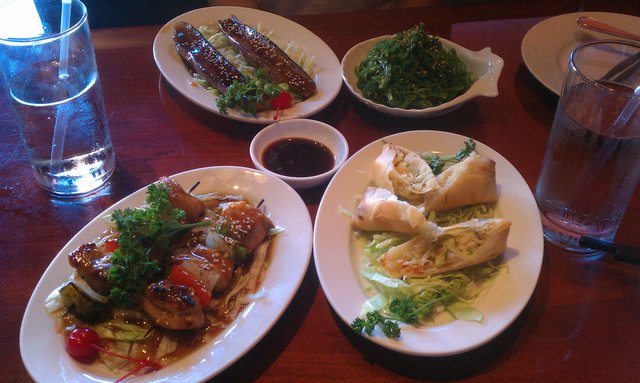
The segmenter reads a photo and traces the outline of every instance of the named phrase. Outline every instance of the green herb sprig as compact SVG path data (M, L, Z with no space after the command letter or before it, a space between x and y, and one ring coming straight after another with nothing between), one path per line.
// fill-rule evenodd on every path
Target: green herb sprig
M397 322L385 318L377 311L372 311L367 313L362 317L356 318L351 324L351 328L358 334L365 333L368 335L372 334L376 326L380 324L383 332L388 338L396 339L400 337L401 331Z
M394 298L390 303L388 309L395 319L399 320L408 324L417 324L421 315L419 308L417 308L415 303L411 300L406 298Z
M426 308L420 308L411 299L403 298L393 298L385 310L380 310L367 312L364 316L356 318L351 324L351 328L360 335L363 332L370 336L377 325L381 325L382 332L386 336L393 339L399 338L401 334L401 330L398 323L402 322L413 325L417 325L423 315L421 311Z
M266 74L264 68L258 68L255 73L255 78L247 78L245 82L241 82L234 81L232 85L227 88L226 92L218 97L217 102L218 109L221 113L226 114L228 109L236 108L255 116L257 112L266 108L271 99L278 96L283 90L289 90L277 85L271 83Z
M114 285L110 292L109 297L114 304L124 307L130 307L135 301L136 296L147 284L151 279L158 275L161 270L158 257L167 251L176 235L185 230L195 227L209 225L206 221L189 224L184 224L186 215L184 211L173 207L169 198L169 189L163 185L153 184L147 188L147 207L135 209L128 208L114 211L111 217L119 233L118 242L118 248L111 256L111 267L109 271L108 278Z
M455 155L441 157L437 154L427 153L423 153L422 156L428 163L434 174L437 175L441 173L447 163L456 163L461 161L475 151L476 147L476 143L473 139L469 138L464 144L464 148L460 149Z

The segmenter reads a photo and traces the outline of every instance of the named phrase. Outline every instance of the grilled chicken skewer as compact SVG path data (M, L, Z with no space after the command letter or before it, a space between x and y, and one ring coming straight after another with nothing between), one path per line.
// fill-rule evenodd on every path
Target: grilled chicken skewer
M272 80L279 82L284 82L288 84L291 90L306 98L312 96L316 91L316 85L309 75L282 50L268 38L255 30L239 21L235 16L231 16L231 18L219 21L220 29L250 62L259 67L263 67Z
M184 238L165 253L154 254L157 261L165 267L164 273L150 277L146 289L136 298L141 308L158 327L174 330L198 329L205 326L205 312L211 309L212 294L226 293L238 266L232 255L234 251L242 249L245 256L259 252L260 245L269 240L269 232L275 225L260 209L242 200L232 199L228 201L205 202L187 192L175 181L169 178L163 178L158 182L168 190L169 201L173 207L184 211L186 221L191 223L214 217L221 228L208 227L200 232L193 232L188 238ZM85 310L74 309L76 314L83 314L90 320L98 319L90 309L101 307L106 303L113 285L108 276L112 265L111 254L92 242L82 245L68 256L69 264L77 271L72 288L76 290L78 282L82 282L82 293L89 294ZM206 208L215 208L219 214L205 217ZM208 245L206 239L209 235L218 237ZM96 296L105 300L98 305ZM269 247L262 247L264 252Z
M234 81L245 82L245 77L234 66L208 42L197 29L187 22L177 22L174 27L174 34L173 38L175 42L177 51L190 68L204 78L209 84L217 89L223 94Z

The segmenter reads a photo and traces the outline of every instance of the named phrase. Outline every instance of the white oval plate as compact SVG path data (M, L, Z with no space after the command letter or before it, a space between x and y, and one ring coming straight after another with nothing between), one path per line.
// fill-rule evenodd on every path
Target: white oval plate
M640 34L640 18L623 14L600 12L577 12L551 17L542 21L531 28L524 37L521 44L521 53L525 64L529 70L543 85L556 94L560 95L571 51L581 43L598 39L619 39L617 37L577 27L576 19L581 16L587 16L595 18L601 21L636 34Z
M499 195L496 214L512 221L506 252L499 258L507 267L473 305L485 315L481 322L456 321L418 328L406 325L401 325L402 333L400 340L393 340L380 335L368 337L371 341L389 349L406 354L424 356L443 356L461 353L483 345L498 335L514 321L528 302L536 286L543 257L543 237L541 223L536 203L526 182L514 167L498 153L480 142L476 142L478 154L495 160ZM371 165L380 152L385 142L397 144L416 151L437 151L444 154L456 153L468 138L457 134L434 131L412 131L392 135L371 143L352 156L332 179L321 201L315 222L314 245L315 266L324 292L332 307L344 322L349 324L360 315L364 303L374 291L360 276L362 256L354 246L349 218L345 216L342 209L353 211L357 196L362 194L371 181Z
M278 38L291 41L295 46L303 50L307 57L314 57L315 69L316 94L288 109L279 112L280 119L303 118L319 112L331 103L339 93L341 85L340 64L335 54L327 44L309 30L298 24L281 16L251 8L227 6L217 6L197 9L178 16L162 27L156 36L153 46L153 53L156 64L167 81L184 96L199 106L216 114L235 120L252 123L263 124L272 124L275 111L260 112L256 116L234 109L228 110L228 114L221 114L216 103L217 98L200 86L191 85L193 78L177 52L173 40L173 27L177 21L186 21L197 27L207 24L217 24L218 20L227 18L233 15L237 16L242 22L255 28L259 24L266 30L273 30Z
M265 295L251 303L229 327L208 344L204 345L185 357L155 372L132 380L138 382L159 382L168 380L186 382L204 381L219 373L251 349L279 319L298 289L306 272L311 255L312 224L307 207L296 192L281 180L252 169L237 167L209 167L179 173L171 177L187 189L198 180L197 193L217 191L243 195L251 201L265 200L264 205L270 217L275 224L286 229L274 241L272 262L261 287ZM22 323L20 334L20 345L21 355L26 368L36 382L50 382L53 376L58 382L83 382L112 381L118 378L89 368L72 360L64 350L64 338L54 331L54 319L45 312L44 301L48 294L67 280L72 271L66 256L81 244L92 241L108 227L102 218L116 209L141 206L146 197L146 187L120 201L95 218L73 237L54 259L38 283L29 301Z
M370 49L378 42L392 38L394 36L386 35L367 40L352 47L345 55L341 63L342 77L347 87L356 98L372 109L388 114L397 116L418 118L435 116L450 112L460 107L467 101L476 97L496 97L498 93L498 82L504 63L500 57L491 52L489 47L476 52L467 49L446 39L440 38L443 46L447 49L454 49L467 68L477 80L472 85L466 92L452 100L434 107L419 109L405 109L386 106L365 98L358 86L355 70L367 56Z

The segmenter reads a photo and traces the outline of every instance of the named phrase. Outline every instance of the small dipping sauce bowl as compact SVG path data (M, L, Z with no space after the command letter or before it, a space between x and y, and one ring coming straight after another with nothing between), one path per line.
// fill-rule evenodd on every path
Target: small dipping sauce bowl
M347 159L349 150L345 137L336 129L325 123L309 119L291 119L274 123L262 129L253 139L250 146L250 156L257 169L281 179L296 189L302 189L311 188L328 182L331 178Z

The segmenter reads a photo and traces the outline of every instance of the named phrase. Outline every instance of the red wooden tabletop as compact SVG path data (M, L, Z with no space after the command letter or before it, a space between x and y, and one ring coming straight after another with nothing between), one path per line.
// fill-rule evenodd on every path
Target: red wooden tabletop
M540 279L531 300L516 321L490 343L464 354L437 358L412 357L385 350L356 335L334 314L324 295L312 263L295 298L275 327L249 352L212 381L316 382L333 381L387 382L457 380L473 382L638 381L640 373L640 266L618 262L609 257L584 260L546 243ZM248 145L260 126L232 121L195 107L164 80L154 63L151 47L160 25L92 30L109 122L117 159L117 171L109 186L97 195L83 199L57 199L46 194L36 184L4 91L0 97L0 298L0 345L0 381L12 382L31 381L20 357L19 333L25 308L32 292L51 260L72 236L108 206L163 176L205 166L228 165L252 167ZM329 45L340 60L354 44L375 36L394 33L423 21L429 31L475 51L488 46L505 61L499 85L499 97L475 99L452 113L428 119L406 119L378 114L358 103L343 86L341 93L325 110L311 117L335 126L348 139L351 154L370 142L396 132L421 129L448 131L472 137L498 151L519 170L531 188L535 186L558 97L542 86L524 65L521 53L522 38L532 26L549 16L578 11L606 11L640 15L639 1L512 0L418 8L392 9L330 15L295 16L290 18L312 31ZM636 192L616 237L619 241L640 246L640 198ZM327 185L300 192L313 220Z

